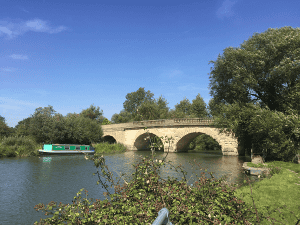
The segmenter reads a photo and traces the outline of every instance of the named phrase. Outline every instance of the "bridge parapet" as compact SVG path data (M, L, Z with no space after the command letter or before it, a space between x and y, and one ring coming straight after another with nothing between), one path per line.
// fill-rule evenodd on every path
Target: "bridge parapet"
M166 127L187 126L192 125L207 126L211 126L214 120L199 118L175 118L173 119L168 119L152 120L140 121L136 121L125 123L116 124L102 125L103 130L108 131L123 131L129 129L134 129L146 127Z
M179 119L175 118L177 119L160 120L156 120L140 121L136 121L132 122L132 124L131 128L138 128L147 127L151 128L156 127L172 127L191 126L211 126L213 122L213 120L202 119L198 118L188 119Z

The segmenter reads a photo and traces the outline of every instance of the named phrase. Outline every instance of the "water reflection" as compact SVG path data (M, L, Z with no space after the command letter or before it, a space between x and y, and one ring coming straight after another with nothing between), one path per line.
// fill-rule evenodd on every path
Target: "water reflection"
M57 155L52 156L46 156L22 158L4 158L0 159L0 168L1 172L0 181L0 200L1 198L0 212L1 224L32 224L40 218L48 218L41 212L36 212L33 207L39 203L47 204L52 201L72 204L73 198L82 187L88 190L89 198L104 200L107 198L102 193L107 191L101 185L96 185L99 176L93 176L97 171L93 161L85 160L84 155L69 155L65 156ZM231 156L224 156L220 154L216 154L188 152L189 153L169 153L165 161L170 161L176 167L180 164L187 173L186 177L189 184L193 183L196 179L195 175L191 176L194 172L201 178L201 172L205 172L205 177L210 178L209 172L214 172L214 175L217 179L226 174L230 174L227 180L230 183L242 183L246 175L239 173L239 169L246 160L250 161L249 157ZM152 157L151 151L129 151L124 153L114 154L104 154L105 162L110 172L112 172L114 181L120 180L120 186L124 183L123 179L120 177L121 173L126 173L124 179L128 182L132 181L132 175L136 170L132 164L136 165L146 156ZM167 180L168 176L182 180L183 174L178 173L167 164L160 168L160 174L163 179ZM162 160L168 153L156 151L156 158ZM101 180L110 186L110 183L105 178L101 176ZM112 195L114 192L114 187L107 188ZM251 175L251 180L257 180L257 177ZM200 162L200 168L195 165ZM82 198L86 197L83 191ZM100 175L102 175L100 167L99 169ZM203 171L206 167L208 172Z

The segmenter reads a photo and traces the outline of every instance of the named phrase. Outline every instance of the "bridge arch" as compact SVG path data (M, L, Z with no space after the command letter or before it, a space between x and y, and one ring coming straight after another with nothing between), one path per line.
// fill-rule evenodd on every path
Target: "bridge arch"
M149 150L150 140L149 141L148 136L149 134L150 138L156 137L160 137L158 135L150 132L148 133L145 132L137 135L140 135L135 139L134 144L133 144L136 149L139 150Z
M131 123L116 124L102 125L103 132L104 136L112 136L117 142L125 145L128 150L136 150L145 148L147 144L144 139L148 130L151 136L157 136L159 137L164 136L173 137L173 142L168 150L169 144L164 144L164 151L175 152L183 151L188 141L202 133L210 136L218 142L221 147L223 155L239 155L238 148L238 139L233 135L228 135L223 133L219 133L219 129L211 126L211 120L205 120L197 118L195 119L181 119L163 120L143 121L129 122ZM149 129L144 130L145 126Z
M116 143L117 141L115 137L111 135L106 135L102 137L102 141L110 143Z
M177 143L177 144L176 148L178 152L186 151L189 147L190 142L200 135L207 135L207 134L200 132L192 132L190 133L189 133L182 137ZM220 146L220 143L213 137L209 135L208 136L212 137Z

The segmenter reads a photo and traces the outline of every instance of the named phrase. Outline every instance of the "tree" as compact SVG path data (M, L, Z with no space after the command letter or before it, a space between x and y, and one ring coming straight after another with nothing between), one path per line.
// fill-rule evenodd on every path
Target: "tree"
M103 115L103 110L100 111L100 107L98 105L97 109L95 106L91 105L90 107L84 110L82 110L81 114L80 112L80 116L81 116L92 119L93 120L95 120L101 124L105 117L101 116Z
M169 104L166 99L161 96L159 98L155 100L156 105L158 106L159 116L159 117L155 119L167 119L168 117L169 107L167 105Z
M240 145L249 156L252 148L254 154L264 154L266 161L278 160L287 161L291 161L299 148L300 138L300 132L298 128L300 125L300 119L295 110L287 110L286 114L275 110L270 110L267 106L263 108L257 103L241 103L235 102L232 104L224 105L222 109L222 114L214 118L214 126L220 129L226 133L233 134L238 138Z
M30 117L23 119L24 120L18 122L18 123L15 127L17 137L18 136L28 136L32 135L31 124L33 122L32 120L33 118L31 117Z
M136 116L134 118L135 121L148 120L152 120L159 119L160 117L158 105L157 106L156 102L150 101L145 101L138 107Z
M191 106L192 106L189 100L185 97L181 102L180 100L180 103L175 105L175 115L179 116L181 116L177 118L179 118L188 117L191 113Z
M103 135L103 132L100 124L95 120L90 119L90 118L79 116L72 121L68 121L73 123L72 125L73 127L72 132L69 133L72 134L68 137L74 142L71 143L82 144L88 144L100 142Z
M14 129L10 127L9 128L5 122L5 118L1 116L0 117L0 139L4 138L2 137L7 137L13 134L14 133Z
M182 111L180 111L175 109L171 109L168 113L168 117L169 119L178 118L185 118L188 116Z
M116 113L112 115L111 120L113 124L124 123L132 121L132 114L128 112L127 113L124 109L118 114Z
M57 113L56 115L52 117L51 123L49 124L51 127L51 131L52 131L49 136L50 138L50 142L54 143L69 144L67 137L70 132L70 130L68 126L67 125L65 117L61 114ZM75 116L74 120L76 118Z
M102 121L102 125L112 124L111 123L107 118L106 118Z
M205 134L202 134L193 139L193 141L189 144L189 148L192 150L203 151L210 151L217 150L221 151L221 147L217 141L210 136Z
M199 118L203 118L208 117L208 113L207 111L206 104L203 99L200 95L199 93L194 100L192 100L191 110L190 110L193 117Z
M225 49L222 56L219 55L216 61L209 61L215 65L211 69L210 78L210 93L213 97L216 104L223 103L233 104L234 100L243 103L253 103L258 101L262 105L266 105L270 109L285 112L287 103L296 108L300 100L295 88L299 82L300 72L300 28L293 29L292 27L283 27L279 29L270 29L260 34L255 33L251 38L246 41L238 48L234 48L230 47ZM291 96L295 97L292 100Z
M33 115L31 116L32 118L30 125L30 131L31 135L35 137L36 141L36 142L40 143L45 142L51 142L51 137L53 136L52 129L52 125L53 121L52 119L56 111L52 108L54 107L49 105L48 107L43 107L45 108L40 107L36 109Z
M126 96L126 100L123 104L125 111L131 113L133 116L134 118L136 115L136 111L138 108L142 103L147 101L151 102L155 101L151 98L153 98L154 94L149 91L145 92L144 88L139 88L136 92L132 92L127 94Z

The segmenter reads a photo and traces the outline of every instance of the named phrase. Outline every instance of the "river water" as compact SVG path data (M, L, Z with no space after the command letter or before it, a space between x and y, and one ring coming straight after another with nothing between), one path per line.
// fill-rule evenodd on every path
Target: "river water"
M103 194L106 190L96 183L98 179L98 175L92 176L97 170L92 160L85 160L84 155L54 155L52 156L43 156L19 158L0 158L0 169L1 173L0 180L0 225L17 224L32 224L42 218L47 218L44 213L35 211L34 206L40 203L47 205L50 201L59 202L72 204L73 198L82 187L89 191L87 198L91 198L103 200L107 199ZM191 179L190 177L193 171L201 178L201 172L206 172L196 167L192 168L193 162L201 163L201 168L207 168L206 177L210 178L209 172L213 172L216 179L226 174L231 174L226 181L229 183L242 183L246 175L239 173L238 169L242 167L243 162L250 161L250 157L246 156L223 156L221 153L189 152L187 153L169 153L166 160L171 160L174 166L182 165L187 173L186 177L189 185L194 182L195 174ZM125 180L130 182L130 175L136 171L132 165L142 161L139 156L151 156L151 151L129 151L127 152L112 154L104 154L106 164L114 176L114 181L122 173L126 173ZM160 174L163 179L170 177L176 177L179 181L183 177L183 173L177 173L168 166L160 168ZM163 159L167 153L160 152L156 152L156 159ZM250 176L251 180L257 180L256 176ZM114 193L114 189L109 189L110 193ZM83 190L81 197L86 197Z

